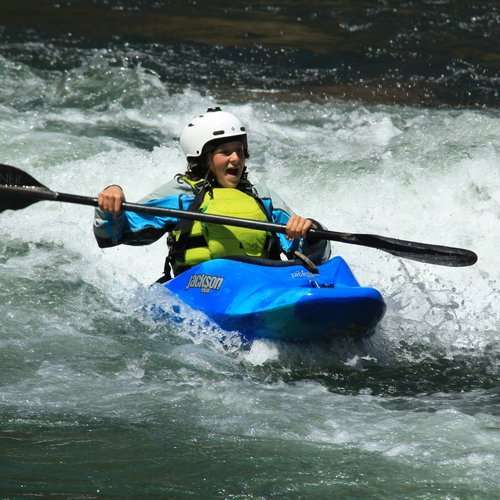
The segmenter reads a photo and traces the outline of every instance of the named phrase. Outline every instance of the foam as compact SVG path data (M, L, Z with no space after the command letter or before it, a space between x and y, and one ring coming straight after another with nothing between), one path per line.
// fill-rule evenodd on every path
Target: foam
M238 114L249 127L251 159L248 164L253 178L261 178L274 188L298 213L315 218L331 229L350 232L366 232L419 241L470 248L479 254L479 263L472 268L445 268L403 260L375 250L334 243L334 250L347 258L360 282L378 287L388 299L389 311L381 330L396 342L405 338L413 328L421 329L421 338L442 342L446 349L469 347L485 350L498 330L499 269L495 261L500 240L496 222L500 214L499 139L500 118L496 112L433 110L380 106L371 108L333 101L316 104L305 101L293 103L227 103L224 108ZM74 107L84 96L85 80L97 77L94 69L74 70L64 76L66 92L53 96L47 107L27 114L12 106L1 125L2 134L10 140L9 158L55 190L95 196L104 185L121 183L129 201L137 200L185 168L176 137L189 117L216 103L213 96L201 94L188 88L177 94L170 94L155 75L138 68L121 69L108 67L100 53L95 55L112 78L119 74L129 95L103 107L101 102ZM146 286L160 276L166 251L164 240L146 247L123 246L99 251L91 233L92 209L45 202L16 213L0 215L3 235L12 235L30 242L52 241L78 256L73 271L107 293L136 286ZM100 131L103 123L126 128L142 128L162 143L148 150L139 148L118 135L78 134L79 127ZM43 81L32 75L47 93L53 92L54 78ZM45 129L43 124L59 122L57 130Z

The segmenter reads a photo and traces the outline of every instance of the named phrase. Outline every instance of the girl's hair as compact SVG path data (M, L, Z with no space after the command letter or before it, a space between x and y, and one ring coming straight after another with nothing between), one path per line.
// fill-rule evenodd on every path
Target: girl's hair
M203 179L206 175L208 170L208 155L205 153L196 158L188 158L187 166L185 174L189 179L194 180L199 180Z

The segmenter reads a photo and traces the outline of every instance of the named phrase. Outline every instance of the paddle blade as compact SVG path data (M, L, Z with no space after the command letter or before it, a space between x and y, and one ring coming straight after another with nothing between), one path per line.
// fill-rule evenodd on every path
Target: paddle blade
M370 235L358 235L361 241L370 246L383 250L395 256L426 263L454 267L461 267L470 266L476 263L477 259L477 255L473 252L465 249L410 241L395 239L382 236Z
M477 255L473 252L465 249L397 239L378 235L366 234L347 233L323 230L311 230L309 238L313 240L323 238L328 240L374 248L384 251L396 256L425 263L455 267L461 267L470 266L476 263L477 259Z
M18 168L3 164L0 164L0 212L10 209L15 210L22 209L42 199L47 199L47 194L52 192L30 175Z

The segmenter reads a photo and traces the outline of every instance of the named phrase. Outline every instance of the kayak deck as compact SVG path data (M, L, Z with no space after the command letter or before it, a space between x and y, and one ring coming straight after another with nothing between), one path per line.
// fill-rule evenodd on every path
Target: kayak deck
M274 262L259 260L249 262L242 259L215 259L192 267L162 286L176 295L185 303L194 309L200 310L223 329L238 332L246 339L266 338L290 341L312 341L343 336L360 337L369 335L385 313L385 304L380 292L373 288L360 286L344 259L336 257L318 266L319 274L313 274L296 262Z

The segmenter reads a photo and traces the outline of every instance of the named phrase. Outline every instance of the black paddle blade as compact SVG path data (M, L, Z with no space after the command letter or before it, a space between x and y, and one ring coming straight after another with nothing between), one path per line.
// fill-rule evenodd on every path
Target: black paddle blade
M12 166L0 164L0 212L10 209L15 210L22 209L44 198L40 195L50 193L50 190L24 171Z
M43 185L33 177L22 170L18 168L4 164L0 164L0 185L15 187L35 187L39 188L48 189L47 187Z
M426 263L454 267L461 267L470 266L476 263L478 256L472 251L459 248L395 239L382 236L370 235L357 235L361 243L387 252L393 255L408 259Z
M323 230L311 230L308 236L312 240L321 238L339 242L363 246L377 249L402 258L413 260L425 263L455 267L461 267L470 266L476 263L478 256L472 251L458 248L417 242L397 239L378 235L349 233Z

